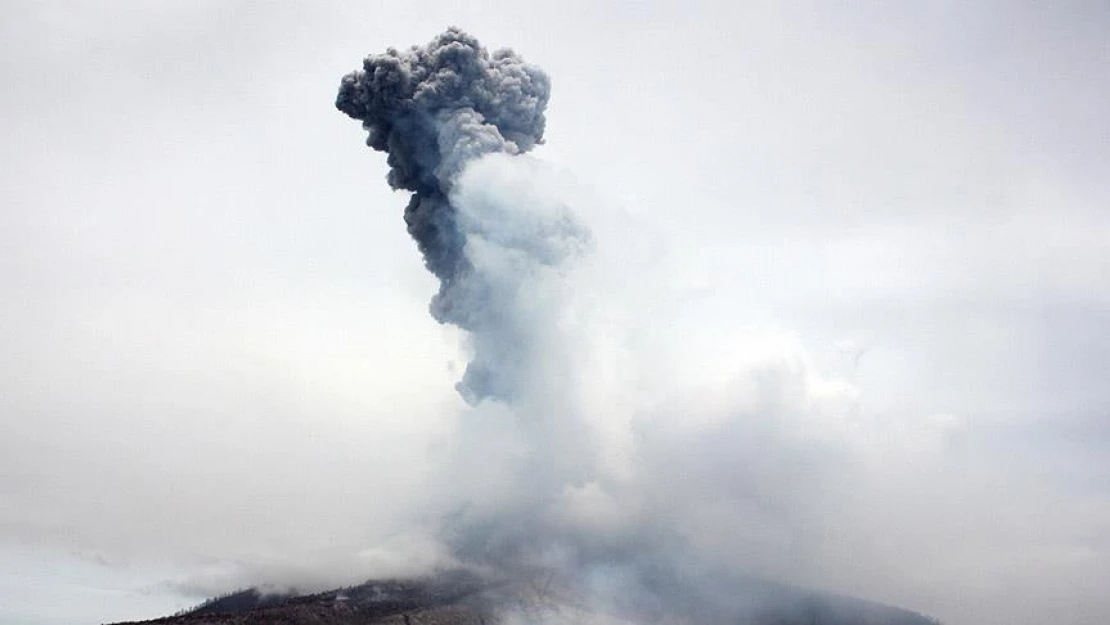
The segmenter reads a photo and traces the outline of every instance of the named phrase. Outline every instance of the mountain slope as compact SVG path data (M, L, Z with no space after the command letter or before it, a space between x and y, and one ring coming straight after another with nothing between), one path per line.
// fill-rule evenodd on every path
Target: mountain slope
M518 577L512 580L488 581L466 572L450 572L423 579L372 581L356 586L301 596L270 595L253 590L241 591L209 601L186 614L141 622L162 625L389 625L492 625L496 623L572 623L616 625L638 623L735 623L739 625L937 625L936 621L909 611L857 599L825 594L760 580L750 580L736 584L723 599L718 589L672 589L665 600L637 606L633 601L612 600L602 603L589 599L582 591L549 576Z

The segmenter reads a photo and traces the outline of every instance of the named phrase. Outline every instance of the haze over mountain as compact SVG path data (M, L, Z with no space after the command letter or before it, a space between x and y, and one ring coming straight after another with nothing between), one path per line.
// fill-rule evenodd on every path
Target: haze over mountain
M1110 474L1107 213L1107 15L1101 5L1037 5L1007 2L897 4L641 3L634 12L615 3L363 3L68 2L44 1L0 6L3 147L0 175L0 524L0 620L38 625L130 619L169 613L234 588L295 586L309 592L425 572L490 553L567 568L644 552L713 580L713 567L909 608L955 625L1108 622L1110 618ZM368 54L427 42L454 23L493 46L509 45L552 78L542 146L483 158L458 179L471 214L565 242L573 224L575 246L539 250L565 261L538 265L511 328L540 348L519 360L428 314L429 299L442 288L405 229L406 193L389 189L387 157L362 145L358 125L331 107L339 79ZM498 217L505 196L546 212L528 225ZM507 385L485 375L496 368L514 373ZM532 454L538 436L560 453Z

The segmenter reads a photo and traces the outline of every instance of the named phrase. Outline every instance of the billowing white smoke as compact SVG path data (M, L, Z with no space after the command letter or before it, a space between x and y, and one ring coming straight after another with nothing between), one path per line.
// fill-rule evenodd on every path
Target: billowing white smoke
M650 241L622 232L621 218L525 151L542 140L547 77L506 50L490 56L469 35L450 29L426 47L368 57L363 70L345 78L337 105L370 130L370 146L390 153L390 184L415 192L405 217L441 287L431 309L436 319L465 329L472 359L458 388L470 406L458 419L428 498L443 512L436 529L454 561L505 575L542 569L560 571L565 582L615 612L649 614L657 603L713 621L757 606L734 592L741 580L722 571L788 575L800 559L817 556L819 545L805 544L838 494L837 475L852 470L841 445L826 445L852 417L856 398L850 385L816 376L803 350L786 335L759 333L704 337L680 307L658 307L667 274ZM732 579L731 590L711 591L710 579Z
M798 544L822 523L821 515L839 495L836 474L853 470L841 442L857 402L851 384L820 376L799 343L787 334L739 328L733 336L704 336L682 310L663 309L651 302L666 287L664 268L649 247L623 240L621 219L541 162L525 156L489 155L469 165L451 196L466 234L465 254L486 287L483 303L503 324L468 335L493 372L504 372L502 396L481 401L460 415L437 499L455 503L442 528L455 558L505 574L518 570L557 569L610 609L663 601L672 605L706 589L735 571L789 574L790 560L815 556L814 545ZM730 614L742 608L722 589L716 606ZM579 224L587 219L598 228L592 236ZM678 589L676 579L683 578L691 587Z

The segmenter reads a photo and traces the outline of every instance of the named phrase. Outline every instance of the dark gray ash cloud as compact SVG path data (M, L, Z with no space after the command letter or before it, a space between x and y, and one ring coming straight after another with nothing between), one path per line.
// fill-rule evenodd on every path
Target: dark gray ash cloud
M456 28L450 28L426 45L371 55L364 60L363 69L344 76L336 102L337 109L362 122L368 133L367 144L375 150L387 152L390 169L387 182L395 189L414 192L404 214L408 230L418 244L428 268L442 283L431 305L433 317L474 332L485 322L481 311L462 304L464 275L472 269L463 252L464 240L449 194L465 164L490 153L522 154L542 142L550 84L547 74L506 48L489 53L477 39ZM489 393L481 388L489 375L472 366L463 385L464 396L480 397Z

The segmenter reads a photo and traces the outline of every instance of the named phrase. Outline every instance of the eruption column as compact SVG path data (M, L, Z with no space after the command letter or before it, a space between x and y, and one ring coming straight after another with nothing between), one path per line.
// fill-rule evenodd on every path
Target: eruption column
M474 267L465 252L467 238L456 206L452 202L452 190L465 167L480 157L492 153L522 154L542 142L550 84L547 74L506 49L488 53L474 37L452 27L426 45L367 56L361 69L343 77L336 102L337 109L362 122L370 148L388 153L389 185L414 192L404 214L408 231L417 242L427 268L441 281L430 307L433 318L479 335L493 324L506 325L495 304L490 306L489 281L473 277ZM472 404L485 397L511 394L481 354L477 354L457 388Z

